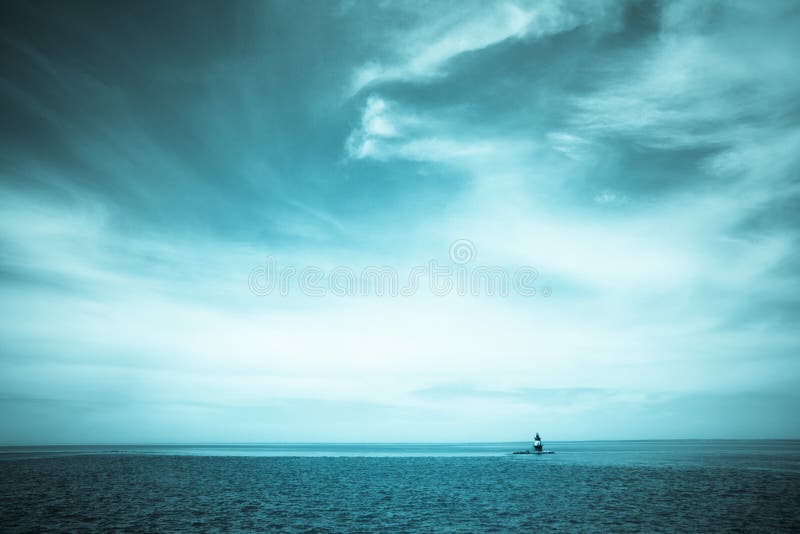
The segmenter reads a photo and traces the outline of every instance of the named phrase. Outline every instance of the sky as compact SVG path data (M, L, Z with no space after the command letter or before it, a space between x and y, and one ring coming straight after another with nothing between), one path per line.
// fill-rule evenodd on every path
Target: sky
M0 10L0 443L380 442L523 441L538 430L546 440L693 438L800 438L800 68L800 5L790 1L540 1L530 2L95 2L4 2ZM377 268L406 280L416 267L435 265L470 276L481 269L510 276L525 269L534 292L458 291L432 290L430 270L410 292L381 292L367 284L342 293L330 289ZM268 272L288 274L286 291L266 291Z

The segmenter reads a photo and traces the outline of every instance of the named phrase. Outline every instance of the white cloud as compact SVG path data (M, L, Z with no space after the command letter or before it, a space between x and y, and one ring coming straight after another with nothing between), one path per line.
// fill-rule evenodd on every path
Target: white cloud
M388 101L376 95L368 98L362 113L361 126L352 131L345 144L348 156L354 159L371 159L382 160L403 159L413 161L440 162L458 166L469 166L473 169L485 162L496 166L497 161L503 159L517 160L534 148L531 141L487 136L473 133L468 130L461 131L446 119L430 114L423 117L407 110L397 103Z
M442 75L446 63L464 53L477 51L509 39L536 38L569 30L603 14L607 7L607 2L599 2L570 5L548 0L533 2L476 3L468 6L460 4L454 9L448 6L441 10L432 12L433 6L427 3L417 16L424 22L411 31L397 35L393 45L394 49L402 51L400 58L386 62L373 60L358 68L353 75L351 90L353 95L371 83L394 80L423 79Z
M579 160L591 153L591 143L587 140L571 133L563 132L549 132L546 137L552 149L557 151L574 160Z
M614 193L607 191L605 191L593 197L595 202L601 204L611 204L623 201L623 200Z
M621 134L635 139L639 145L664 148L686 148L738 143L747 138L756 138L783 122L784 103L792 100L800 88L800 77L791 66L795 59L793 48L787 45L796 31L790 18L784 17L779 9L757 9L747 2L731 2L726 9L714 9L703 3L691 2L675 2L665 5L660 35L621 59L605 65L605 76L599 78L600 89L591 94L576 97L573 102L581 112L574 116L572 124L580 135L590 138ZM765 26L770 28L770 38L765 41L761 32Z

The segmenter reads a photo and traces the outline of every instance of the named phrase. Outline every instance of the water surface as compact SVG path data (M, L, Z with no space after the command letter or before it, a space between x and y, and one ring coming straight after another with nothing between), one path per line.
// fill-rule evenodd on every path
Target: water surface
M274 529L299 531L432 530L459 531L529 531L533 529L601 531L800 531L800 441L629 441L625 442L545 442L556 455L516 456L509 454L530 445L522 443L463 444L318 444L7 447L0 452L0 528L17 532L45 527L62 531L124 529L154 531L189 529L236 531Z

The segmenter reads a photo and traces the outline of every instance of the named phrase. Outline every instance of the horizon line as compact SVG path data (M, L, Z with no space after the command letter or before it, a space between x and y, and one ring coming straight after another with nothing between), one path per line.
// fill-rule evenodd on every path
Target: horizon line
M201 446L211 447L220 446L264 446L287 445L493 445L526 443L532 440L515 440L511 441L445 441L436 442L414 441L277 441L251 442L127 442L43 443L0 443L0 449L20 447L178 447ZM651 438L629 439L592 439L570 440L546 440L547 443L628 442L670 442L693 441L800 441L800 437L784 437L780 438Z

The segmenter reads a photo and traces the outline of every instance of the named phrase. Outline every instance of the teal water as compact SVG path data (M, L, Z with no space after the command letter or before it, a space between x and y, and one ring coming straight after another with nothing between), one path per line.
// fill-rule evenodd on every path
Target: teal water
M514 456L509 453L527 447L526 443L456 444L313 444L7 447L0 449L0 527L4 531L144 530L149 531L207 530L228 531L276 530L325 532L390 530L465 531L667 531L800 531L800 441L628 441L624 442L545 442L545 447L557 454L542 456Z

